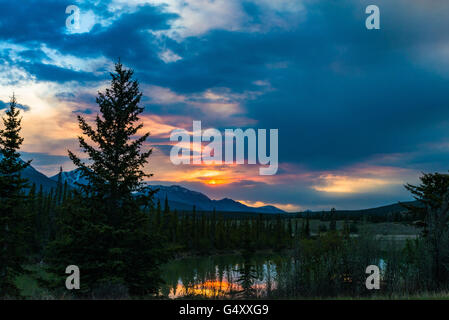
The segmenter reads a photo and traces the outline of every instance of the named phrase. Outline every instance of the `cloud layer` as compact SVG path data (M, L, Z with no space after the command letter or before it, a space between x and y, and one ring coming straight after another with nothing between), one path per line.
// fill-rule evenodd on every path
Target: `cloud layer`
M82 113L88 118L96 114L95 98L97 91L106 88L111 65L119 58L128 66L134 69L144 95L145 112L143 116L145 127L153 133L150 143L156 151L148 169L155 173L156 182L177 183L203 191L215 198L227 196L249 203L277 204L289 210L368 207L410 198L401 185L416 181L421 171L446 171L449 158L447 120L449 116L449 19L449 3L444 0L434 0L431 7L418 0L377 1L381 14L381 30L366 30L365 25L367 1L317 1L193 0L101 1L29 0L22 4L0 0L0 110L14 92L27 111L24 115L25 156L35 158L34 165L48 174L55 173L61 163L72 169L64 157L67 149L76 150L77 123L74 115ZM202 120L204 127L229 128L279 128L279 173L272 177L259 177L258 166L177 167L171 164L168 157L170 131L177 127L191 130L192 120ZM66 11L68 5L77 5L81 11L80 30L74 31L66 28Z

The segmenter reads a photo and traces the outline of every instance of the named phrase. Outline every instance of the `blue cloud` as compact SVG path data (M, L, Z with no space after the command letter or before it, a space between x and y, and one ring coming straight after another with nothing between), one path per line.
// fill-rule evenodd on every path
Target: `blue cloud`
M0 110L3 110L9 108L10 104L9 102L5 102L0 100ZM30 107L26 105L21 104L17 104L17 108L18 108L24 111L29 111L30 109Z
M54 81L56 82L75 81L85 82L90 81L98 80L103 79L91 73L87 72L76 71L52 65L40 63L31 63L29 64L22 64L22 68L23 67L31 74L41 81Z
M161 105L144 100L150 112L161 115L172 114L208 120L207 126L232 127L236 116L256 120L259 128L279 128L280 161L301 165L310 170L333 170L368 161L379 154L411 154L410 158L385 161L381 164L424 170L446 170L447 152L423 150L420 146L449 141L449 133L445 125L449 115L449 76L449 63L442 57L434 56L449 40L449 2L436 0L431 8L416 1L377 1L381 11L381 30L369 31L365 28L365 8L370 1L321 1L305 2L301 19L287 12L278 14L275 19L286 18L288 26L275 26L264 8L256 2L242 1L243 10L249 19L240 30L215 30L177 41L157 32L169 30L179 18L176 14L167 12L167 7L143 5L117 15L108 11L107 2L97 5L83 1L82 10L93 10L100 19L112 19L109 25L96 24L89 32L69 35L65 29L65 9L69 1L29 1L19 6L11 1L0 1L0 41L21 45L27 48L16 53L19 59L11 58L11 48L0 53L3 60L20 67L36 77L37 81L67 82L98 82L108 77L104 69L95 72L77 71L46 63L47 56L41 49L42 45L68 55L84 59L102 57L115 61L119 56L125 64L134 68L138 79L144 84L161 86L186 97L199 96L207 90L228 90L229 95L245 96L247 92L256 93L251 99L240 98L243 114L220 118L192 106L194 100ZM309 190L307 185L297 185L302 195L290 193L285 186L275 192L268 186L258 186L254 192L273 200L330 203L346 204L351 200L337 199ZM353 196L354 204L372 203L404 196L403 191L396 190L375 196ZM182 59L167 64L159 58L160 50L170 50ZM90 96L72 96L68 93L58 98L93 104L95 100ZM257 81L264 81L269 86L261 87ZM265 25L274 25L270 28L261 28Z

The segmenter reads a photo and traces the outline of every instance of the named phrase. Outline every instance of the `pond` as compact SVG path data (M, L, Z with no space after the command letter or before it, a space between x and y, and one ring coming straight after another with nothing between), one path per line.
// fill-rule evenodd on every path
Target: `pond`
M286 276L294 265L292 257L287 254L263 254L259 253L253 255L250 261L251 268L250 277L245 278L245 274L244 261L242 255L218 255L203 257L196 257L173 260L162 267L163 277L165 283L160 290L160 294L171 299L200 297L207 298L242 298L245 293L244 288L250 288L251 297L262 298L270 297L274 290L285 285L289 278ZM386 264L384 259L380 258L376 265L380 268L381 274L385 274ZM364 271L366 266L362 266Z
M249 283L242 280L242 275L245 274L242 255L217 255L215 256L186 258L172 261L162 267L164 284L161 290L161 294L172 299L184 297L200 296L210 298L230 298L242 294L243 286ZM254 254L250 261L251 269L251 277L250 286L255 296L264 296L276 287L277 268L280 263L289 257L272 254Z

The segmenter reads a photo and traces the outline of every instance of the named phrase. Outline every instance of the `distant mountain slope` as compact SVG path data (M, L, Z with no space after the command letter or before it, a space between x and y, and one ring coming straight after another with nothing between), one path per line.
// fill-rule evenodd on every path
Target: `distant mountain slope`
M164 206L165 197L167 197L171 209L184 210L191 210L195 204L197 211L214 211L212 210L227 212L240 212L263 213L286 213L283 211L273 206L251 207L245 205L239 202L227 198L220 200L213 200L202 193L190 190L177 185L168 186L152 185L151 189L159 189L155 196L157 202L158 198ZM69 185L74 186L78 183L83 184L87 183L86 179L82 178L78 170L71 171L62 173L62 182L67 181ZM55 175L50 178L56 182L58 179L58 175Z
M22 173L22 177L28 179L30 184L35 184L38 191L40 187L41 185L42 187L45 192L49 192L52 188L55 189L57 185L57 183L43 174L38 171L31 165L30 166L24 169ZM2 155L0 155L0 159L2 159Z
M38 191L41 185L42 189L46 192L48 192L52 189L56 189L57 186L57 182L49 178L35 169L31 166L30 166L23 170L22 176L27 179L28 179L31 184L33 183L37 186L36 187Z
M241 203L228 198L226 198L219 200L212 200L202 193L190 190L177 185L169 186L150 186L154 189L160 189L156 195L156 199L160 200L162 204L164 203L166 196L169 202L169 206L173 209L182 210L191 210L194 204L198 211L211 211L215 208L216 211L231 212L243 212L266 213L286 213L283 211L273 206L251 207L245 205Z
M66 172L62 172L62 182L63 184L66 180L70 186L76 187L76 183L83 184L87 184L87 180L85 178L81 177L81 173L80 170L71 170L73 171ZM53 175L55 176L50 177L51 180L57 182L59 174Z
M407 211L407 209L403 207L400 203L397 203L393 204L379 207L366 209L349 211L344 211L342 210L338 212L356 212L368 214L379 214L379 215L391 213L397 213ZM407 201L405 202L400 202L403 204L410 205L419 206L419 202L417 201Z
M392 204L373 208L354 210L336 210L336 213L347 216L364 214L371 215L381 215L397 213L406 211L408 210L399 203ZM400 203L410 205L419 206L419 201L406 201ZM313 215L317 214L321 214L323 212L328 213L331 211L316 211L312 212L302 212L303 215L307 213L313 216Z

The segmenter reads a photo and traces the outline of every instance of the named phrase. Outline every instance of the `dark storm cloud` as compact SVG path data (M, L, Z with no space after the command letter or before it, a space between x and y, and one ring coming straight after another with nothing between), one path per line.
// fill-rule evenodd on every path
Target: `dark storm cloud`
M169 28L168 22L177 16L170 14L162 13L160 8L147 5L140 7L135 13L123 13L111 26L106 27L96 24L90 32L79 34L75 34L65 37L63 41L53 44L62 52L75 55L88 56L94 56L103 55L111 59L116 60L120 58L140 71L151 71L156 72L156 68L162 63L157 56L156 38L150 32Z
M60 38L65 26L65 21L66 17L65 12L66 7L71 4L70 1L62 0L34 0L22 1L19 5L16 1L2 0L0 3L1 18L0 23L0 39L13 41L16 43L26 43L33 42L37 44L44 43L51 43Z
M143 78L182 93L200 92L212 87L227 87L236 92L255 89L254 80L268 80L275 90L247 103L248 117L259 121L260 128L280 128L280 161L299 162L315 169L320 168L332 169L365 160L376 153L412 152L417 144L424 143L447 136L443 129L434 125L449 116L448 78L442 77L429 66L417 64L416 49L423 45L430 45L428 51L433 50L432 45L449 40L449 32L440 32L449 29L447 19L432 19L434 14L440 15L432 8L427 15L425 8L403 2L392 3L382 2L382 29L378 31L367 31L364 25L366 3L342 2L316 2L305 9L309 11L306 21L290 30L275 30L267 34L243 32L213 31L204 36L186 39L184 49L179 47L177 53L184 58L180 61L164 66L162 76L143 75ZM173 108L177 114L192 114L192 109L179 104ZM440 1L439 5L449 8Z
M154 68L162 64L157 55L156 38L149 32L169 28L168 22L177 16L172 14L162 13L159 7L146 5L142 6L134 13L124 13L111 26L103 27L99 23L95 24L90 32L75 34L67 34L65 24L68 16L65 12L66 6L73 4L68 1L57 1L46 0L42 1L29 1L19 6L10 1L0 1L0 12L9 13L1 15L0 28L0 39L22 45L29 46L30 50L25 50L18 53L23 59L31 60L31 63L17 63L40 80L61 81L61 82L71 80L80 81L99 80L96 76L83 72L79 72L39 63L46 55L39 49L43 45L55 49L64 54L83 58L104 56L115 61L121 57L128 64L143 71L152 70L157 73ZM79 9L92 10L98 15L98 19L110 18L111 13L107 11L105 6L96 6L86 3Z
M254 89L254 81L260 79L269 81L275 90L247 103L248 117L258 120L261 128L280 128L280 161L299 162L315 169L320 168L332 169L362 161L376 153L411 152L419 144L447 137L447 132L434 125L449 117L448 78L441 77L431 66L417 63L417 47L449 40L447 19L432 19L433 9L427 16L425 7L410 6L405 2L392 3L382 2L382 29L378 31L366 31L364 24L364 5L346 1L338 2L323 2L310 5L306 9L310 12L305 23L289 31L277 30L266 34L220 31L212 32L203 37L186 39L190 52L179 52L184 59L167 67L172 69L161 83L179 92L196 92L212 87L226 87L238 92ZM176 73L175 78L169 76Z
M77 81L82 82L86 81L101 80L104 78L102 77L98 77L93 74L88 72L84 72L76 71L52 65L40 63L33 63L29 64L21 64L30 74L34 75L38 79L42 81L53 81L61 83L67 81Z

